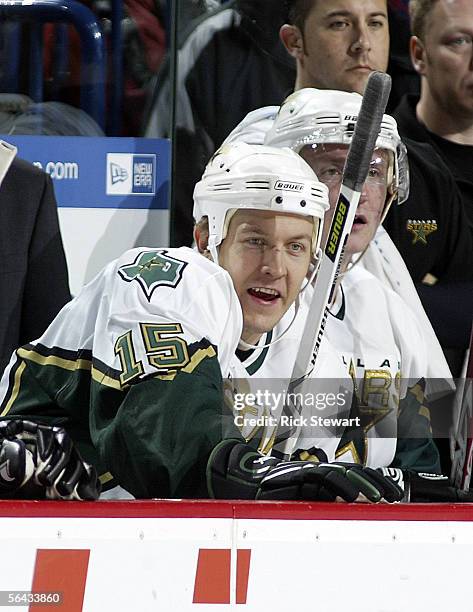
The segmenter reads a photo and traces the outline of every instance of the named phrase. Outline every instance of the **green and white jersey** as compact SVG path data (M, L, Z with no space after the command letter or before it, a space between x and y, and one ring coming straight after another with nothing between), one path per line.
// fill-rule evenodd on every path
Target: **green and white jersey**
M431 439L429 410L425 406L423 393L424 379L428 370L428 357L423 335L419 331L416 318L404 301L394 292L363 268L355 265L344 276L326 326L327 337L340 356L353 379L358 400L356 406L362 425L362 435L356 430L342 440L336 454L337 459L364 463L374 467L403 464L402 466L426 471L439 469L438 455Z
M78 444L85 458L96 464L105 475L102 481L114 480L137 497L205 496L205 464L209 451L222 439L223 407L222 372L228 371L241 334L242 316L239 301L227 272L191 249L141 249L130 250L110 264L61 311L42 337L16 351L0 383L0 412L2 417L29 418L63 425Z

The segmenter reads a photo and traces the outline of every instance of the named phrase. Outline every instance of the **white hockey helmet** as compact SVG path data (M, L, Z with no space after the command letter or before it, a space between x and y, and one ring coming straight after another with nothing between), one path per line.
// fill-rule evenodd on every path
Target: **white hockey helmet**
M312 88L304 88L293 93L283 103L270 130L266 134L264 145L289 147L297 153L306 145L331 143L349 145L352 137L362 100L362 96L358 94L332 90L320 90ZM395 119L386 113L383 117L375 147L392 152L392 164L388 177L388 193L397 197L398 205L406 200L409 193L409 173L406 149L399 136Z
M325 211L329 208L328 188L318 180L312 169L299 155L287 148L276 148L240 142L224 145L213 155L204 172L202 179L196 185L194 191L194 218L197 223L204 217L208 217L209 233L209 249L215 261L218 262L217 248L225 238L232 212L242 209L253 209L295 214L312 217L314 222L314 229L312 247L314 254L319 250L321 235L321 225Z

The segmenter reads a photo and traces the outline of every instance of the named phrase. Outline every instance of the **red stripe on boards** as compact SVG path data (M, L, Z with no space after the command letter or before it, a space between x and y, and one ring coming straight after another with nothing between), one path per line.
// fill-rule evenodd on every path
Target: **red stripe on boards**
M31 591L36 592L62 592L62 604L53 606L49 605L30 605L31 612L82 612L90 552L88 549L71 550L67 549L38 549L37 552Z

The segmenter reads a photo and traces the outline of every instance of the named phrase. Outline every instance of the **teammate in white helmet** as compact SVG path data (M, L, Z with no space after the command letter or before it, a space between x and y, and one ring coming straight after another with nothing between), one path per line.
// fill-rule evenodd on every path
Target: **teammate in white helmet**
M405 150L399 138L394 119L385 114L369 174L361 197L355 224L347 245L349 255L345 268L355 260L360 262L343 276L342 287L338 293L325 331L331 342L340 352L352 376L356 379L364 427L344 439L340 446L328 457L365 462L369 465L397 465L425 471L439 471L438 453L430 438L430 425L421 387L413 384L420 379L448 377L449 371L437 340L423 310L405 266L385 232L378 231L374 242L370 242L392 202L402 203L408 194L408 175ZM344 92L306 88L293 93L281 107L266 107L250 113L232 133L225 142L244 141L290 147L305 157L319 176L329 186L331 206L336 202L344 163L361 103L361 96ZM396 432L395 418L399 394L403 400L399 431L389 439L389 431ZM383 253L389 254L388 260L398 262L398 266L388 275ZM302 334L304 318L304 304L295 325ZM363 268L376 272L378 280ZM406 432L406 423L416 429ZM375 386L384 387L387 393L380 392ZM414 394L405 390L414 385ZM415 437L408 442L404 441L407 435ZM330 215L324 227L328 232ZM306 299L310 298L310 290L305 292ZM403 438L396 446L397 436Z
M360 495L373 501L401 499L402 491L391 479L367 468L298 461L287 464L252 449L242 437L232 411L225 412L222 379L228 378L238 345L253 346L274 329L299 296L315 266L324 211L328 208L328 192L305 162L290 150L237 145L222 149L212 159L195 192L197 218L201 219L196 236L207 257L187 248L169 249L140 248L129 251L106 267L60 313L42 337L16 351L0 383L0 412L6 420L0 423L0 463L7 468L0 473L0 491L20 495L30 481L48 485L47 496L80 499L82 490L76 486L77 462L70 466L63 441L65 428L88 461L98 467L103 485L117 484L135 497L217 497L355 500ZM87 475L83 468L81 485Z

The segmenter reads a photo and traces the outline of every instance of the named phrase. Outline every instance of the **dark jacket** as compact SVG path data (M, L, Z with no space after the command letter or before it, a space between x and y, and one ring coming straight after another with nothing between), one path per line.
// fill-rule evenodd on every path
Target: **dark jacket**
M413 245L398 246L415 279L419 280L413 271L421 268L432 261L432 272L439 280L439 284L431 288L420 283L417 288L425 309L443 347L463 350L467 348L472 326L473 300L473 248L471 244L473 233L473 180L471 176L471 163L465 173L464 168L469 159L456 160L447 153L445 147L453 144L431 133L416 117L416 108L419 96L406 94L393 114L396 119L401 137L405 140L407 134L419 151L419 159L429 171L421 171L420 181L424 187L418 189L414 210L422 222L436 220L438 230L426 237L427 243L424 247ZM460 375L462 358L460 354L448 355L453 374ZM405 227L398 218L388 229L393 236L396 231L405 239ZM465 147L460 153L461 159L469 152L470 159L473 163L473 147ZM410 161L416 159L409 151Z
M436 277L440 282L473 280L473 238L468 226L468 219L457 187L453 177L444 163L430 145L414 141L400 133L407 148L410 178L410 196L401 206L394 203L383 224L401 253L414 281L421 281L428 272Z
M15 158L0 188L0 375L15 348L40 336L64 304L70 300L66 262L58 221L56 202L50 177L34 166L20 159Z

